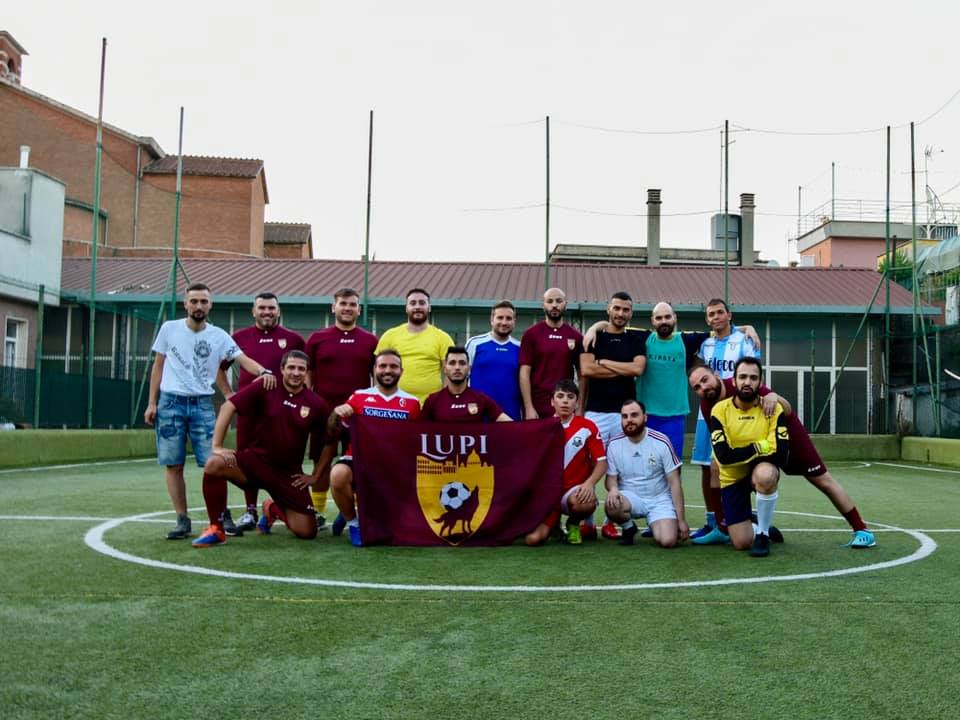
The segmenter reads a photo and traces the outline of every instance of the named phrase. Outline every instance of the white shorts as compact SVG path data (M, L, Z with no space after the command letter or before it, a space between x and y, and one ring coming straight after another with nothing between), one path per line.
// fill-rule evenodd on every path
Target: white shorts
M621 419L620 413L609 413L603 412L587 411L584 415L585 418L594 422L598 429L605 449L612 437L622 432Z
M630 503L630 513L632 518L646 517L649 525L659 520L672 519L676 521L677 517L671 493L666 492L653 497L643 497L629 490L620 490L621 495Z

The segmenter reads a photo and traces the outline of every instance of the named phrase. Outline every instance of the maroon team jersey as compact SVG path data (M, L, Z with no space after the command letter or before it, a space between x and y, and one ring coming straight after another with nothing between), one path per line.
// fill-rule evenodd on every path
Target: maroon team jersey
M314 391L328 402L332 407L344 403L354 391L369 386L375 350L378 341L375 335L359 327L345 332L334 325L311 334L306 344L306 352L310 358Z
M573 378L579 363L579 357L582 351L582 335L573 327L565 323L558 328L552 328L545 321L541 321L526 330L522 336L519 360L519 365L527 365L531 367L531 385L533 404L542 418L554 415L551 400L554 387L560 380Z
M295 394L287 391L281 381L273 390L265 390L262 383L254 383L234 394L230 399L240 416L258 416L261 421L247 448L263 458L265 462L277 469L292 473L300 473L307 442L312 430L320 429L326 424L329 414L329 408L322 398L306 388Z
M489 396L468 386L461 394L455 394L446 387L432 394L426 399L419 417L420 421L441 422L494 422L503 412L499 405Z
M290 350L304 350L304 340L299 334L277 325L268 330L261 330L254 325L234 332L232 337L244 354L251 358L277 376L279 384L281 371L280 365L283 355ZM241 368L239 376L238 389L244 388L257 378ZM224 363L222 367L227 368L232 363Z

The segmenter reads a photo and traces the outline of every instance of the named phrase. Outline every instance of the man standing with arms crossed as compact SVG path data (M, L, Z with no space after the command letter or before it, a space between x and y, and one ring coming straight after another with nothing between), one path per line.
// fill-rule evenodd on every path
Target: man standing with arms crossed
M149 396L143 420L149 425L156 425L158 464L164 465L167 489L177 515L177 524L167 535L167 539L184 539L192 533L191 521L188 516L184 468L187 433L190 438L198 466L203 467L209 458L216 417L213 408L214 385L221 362L236 360L244 370L256 377L266 376L262 380L265 388L274 388L276 380L271 373L256 361L247 357L225 331L207 322L212 303L209 287L202 283L195 283L186 288L184 303L188 317L163 323L151 349L155 355L151 374Z
M336 291L332 308L334 324L311 334L306 345L306 352L312 364L307 383L332 409L343 404L354 391L369 386L377 337L357 325L361 310L359 293L355 289L345 287ZM325 472L318 482L310 489L319 527L323 527L330 479ZM328 442L324 431L313 434L309 453L316 470ZM342 433L338 448L336 443L330 453L344 452L349 442L348 433ZM344 526L342 515L333 522L333 535L341 535Z
M491 330L487 333L471 337L466 344L471 369L470 386L492 397L513 420L524 419L518 378L520 342L512 336L516 321L516 309L510 301L502 300L492 308L490 319Z
M567 303L565 293L558 288L550 288L544 293L543 306L545 319L528 328L522 335L519 362L519 385L524 408L524 420L552 417L554 412L551 402L553 389L560 380L573 378L578 370L582 339L581 333L564 321Z
M234 332L232 337L245 356L253 359L276 376L280 376L281 360L286 353L292 350L303 350L305 340L297 333L280 326L280 308L277 295L265 291L254 298L252 311L254 325ZM257 521L257 487L249 486L244 489L245 511L234 526L228 507L224 513L224 527L227 535L234 535L253 530ZM247 449L253 440L259 418L249 414L242 414L237 417L236 445L238 450ZM234 362L230 360L222 363L217 378L217 384L225 399L229 400L234 393L225 372ZM241 368L237 385L238 390L242 390L257 378Z
M428 395L442 388L442 368L446 350L454 344L450 336L429 322L431 309L429 292L420 288L408 290L405 307L407 322L389 329L383 334L376 348L378 353L387 348L395 349L403 359L404 366L400 389L417 397L421 405Z

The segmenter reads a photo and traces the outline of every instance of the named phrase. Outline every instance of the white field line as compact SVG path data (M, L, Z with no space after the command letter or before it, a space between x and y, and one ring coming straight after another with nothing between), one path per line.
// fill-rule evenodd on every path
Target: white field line
M171 563L133 555L110 546L103 538L108 531L126 522L148 519L161 515L167 515L168 510L155 513L146 513L126 518L111 519L89 530L83 540L91 549L116 559L148 567L229 579L250 580L275 583L370 590L389 590L415 592L512 593L561 592L596 592L616 590L636 590L717 586L807 580L850 575L892 568L926 558L936 550L937 543L921 532L884 525L883 529L904 532L918 541L919 547L909 555L887 561L850 568L790 575L716 579L712 580L650 583L628 583L601 585L481 585L380 583L233 572L191 565ZM809 515L805 513L789 512L793 515Z

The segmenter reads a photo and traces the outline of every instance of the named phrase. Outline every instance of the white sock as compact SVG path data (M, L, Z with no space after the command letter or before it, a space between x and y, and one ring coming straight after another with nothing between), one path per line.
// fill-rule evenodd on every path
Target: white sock
M769 530L772 523L773 516L778 496L777 490L770 494L765 494L757 492L756 496L757 516L757 524L759 532L763 534L769 535Z
M635 523L634 523L633 519L630 519L624 523L621 524L621 529L626 530L632 527L634 527Z
M359 527L359 522L357 517L354 518L347 522L347 526L352 527Z

